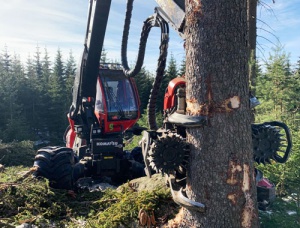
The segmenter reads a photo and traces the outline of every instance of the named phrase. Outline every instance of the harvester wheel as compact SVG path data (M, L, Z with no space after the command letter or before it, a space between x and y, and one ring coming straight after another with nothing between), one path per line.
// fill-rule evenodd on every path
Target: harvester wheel
M34 167L37 167L37 170L34 175L37 177L40 176L47 178L50 182L50 186L54 188L63 189L72 189L75 179L73 173L75 163L74 158L74 153L72 149L64 147L47 147L39 149L35 158L34 163Z

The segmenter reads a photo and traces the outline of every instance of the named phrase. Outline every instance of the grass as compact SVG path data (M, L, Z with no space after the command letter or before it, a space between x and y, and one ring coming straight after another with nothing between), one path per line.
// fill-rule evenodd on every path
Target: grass
M292 199L287 200L284 198L277 198L275 201L268 210L269 211L260 211L259 216L260 214L260 218L261 228L295 228L300 227L300 210L297 206L295 202L296 201L290 200Z

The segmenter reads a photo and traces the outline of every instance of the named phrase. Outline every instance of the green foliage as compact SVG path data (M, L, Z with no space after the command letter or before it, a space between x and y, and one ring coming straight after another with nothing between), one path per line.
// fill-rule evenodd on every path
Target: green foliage
M34 157L36 153L36 152L33 148L33 142L29 141L25 141L17 142L15 141L8 144L0 143L0 164L1 164L7 167L10 166L20 166L31 167L33 164Z
M0 135L1 139L2 137L3 142L11 142L15 140L19 141L20 140L24 140L31 139L33 138L32 133L25 122L24 118L21 117L20 119L15 119L13 120L9 119L7 123L6 128Z
M293 143L293 149L288 161L282 165L274 162L270 165L259 165L258 168L263 171L265 177L269 178L276 186L276 192L278 197L275 203L271 207L271 211L265 212L261 212L261 227L299 227L300 217L299 209L300 203L300 173L299 169L300 163L300 128L298 107L300 107L300 87L299 74L297 68L293 70L290 68L289 57L280 47L273 50L273 53L270 55L265 72L259 71L257 77L257 81L256 94L262 104L256 108L256 122L275 121L281 121L287 124L291 131ZM289 202L283 201L280 197L287 196L290 200ZM289 211L293 211L293 214L288 214Z
M112 190L110 189L105 191L105 195L99 200L95 202L98 206L100 212L97 213L95 217L87 222L93 227L114 228L120 227L121 224L126 227L130 227L133 221L135 221L138 217L138 212L142 209L149 212L154 211L158 215L163 212L161 206L162 202L166 202L168 207L175 207L171 201L170 194L169 190L156 188L154 191L144 191L138 192L131 188L129 184L124 184L120 189L120 191Z
M24 223L28 223L43 226L47 224L53 224L58 226L62 226L68 223L71 216L75 218L80 216L81 213L87 214L89 210L94 210L96 209L93 204L86 204L81 202L83 193L75 201L72 194L68 194L67 190L59 190L50 188L47 179L39 179L28 177L19 182L16 182L0 184L0 200L2 203L0 206L0 214L5 216L7 223L16 225ZM99 192L100 193L93 193L93 200L103 194Z
M256 94L262 103L257 109L257 120L262 120L271 114L273 119L274 119L286 122L290 119L292 113L290 112L295 103L299 98L299 93L298 95L293 92L297 88L293 88L299 83L293 75L292 75L289 62L289 56L285 54L282 48L276 48L273 55L270 55L269 60L267 64L266 72L261 74L257 75L257 83ZM291 100L291 95L293 94L294 98L295 99Z
M140 145L139 144L139 143L142 138L142 135L133 135L133 136L125 141L125 150L129 150L130 151L134 148ZM149 128L148 121L147 110L144 110L144 111L137 123L138 126L147 128L147 129ZM156 118L157 126L160 127L163 125L163 115L160 113L156 113Z
M5 167L3 171L0 172L0 184L3 183L10 182L14 182L18 180L20 173L28 171L28 166L18 165L14 165L16 166L3 166Z
M129 228L131 224L137 224L139 210L142 209L148 212L154 212L157 221L161 218L172 217L179 207L172 200L169 189L161 182L161 178L155 178L156 184L150 191L138 190L138 185L145 184L145 180L141 180L140 184L136 182L135 184L127 183L121 186L117 189L108 189L104 191L95 191L91 192L84 189L77 189L76 193L72 191L54 189L50 187L48 180L41 178L33 178L31 174L34 171L29 168L33 165L34 152L32 148L32 142L24 141L24 142L5 144L0 144L0 154L4 155L0 162L5 168L0 168L0 227L14 227L17 225L25 223L33 224L39 227L110 227L119 227L122 225ZM148 190L151 184L147 182Z
M271 209L267 211L259 211L260 223L260 227L263 228L273 228L277 227L284 228L292 228L300 227L300 213L299 206L296 205L295 201L294 201L289 198L285 198L284 200L280 198L277 198L273 204Z
M73 85L75 74L75 61L71 52L66 64L64 62L59 48L52 66L46 48L43 54L38 46L33 57L28 57L25 68L21 63L19 57L15 56L12 59L6 46L2 54L0 54L0 107L1 111L0 116L0 140L7 142L18 140L20 141L25 139L34 140L40 140L39 136L34 134L37 132L49 135L52 139L52 143L62 143L62 136L68 124L66 114L70 107L72 98L71 89Z
M142 135L137 136L135 135L133 136L129 139L130 140L125 141L125 145L124 150L130 151L136 147L139 146L139 143L142 138Z
M66 80L65 72L65 68L60 50L58 50L57 53L54 64L53 72L50 78L49 85L49 89L48 91L50 99L50 103L48 109L49 113L48 114L48 118L51 119L51 125L49 125L49 129L52 134L52 141L57 141L57 137L62 138L62 133L65 129L68 124L66 114L68 110L67 106L65 104L67 94L70 98L71 95L69 90L67 93L66 88L65 80ZM57 115L58 112L61 115Z
M74 82L76 67L75 61L71 51L66 62L63 61L62 54L59 48L52 64L46 48L42 50L37 46L33 57L28 57L25 66L23 66L18 56L11 57L6 46L0 57L0 141L9 142L16 140L20 141L25 140L50 140L52 145L63 145L62 136L68 124L66 113L67 114L72 101L72 95L71 90L73 86ZM142 113L146 110L154 78L144 67L135 78L141 103L140 109ZM162 115L164 94L170 80L178 75L178 69L173 55L171 55L163 80L156 106L157 112L157 121L160 127L162 123ZM104 49L101 57L101 61L109 61L106 57L106 50ZM40 135L47 135L47 138L41 138ZM184 67L182 62L181 70L183 71Z
M109 227L110 228L123 226L128 227L133 223L137 223L139 209L143 209L149 212L154 212L156 216L164 216L168 212L176 210L177 207L171 198L170 191L166 188L157 188L152 191L143 191L137 192L131 185L127 183L117 189L108 189L103 192L95 192L79 191L76 195L72 192L50 188L47 180L29 177L22 179L18 178L18 181L14 179L10 182L0 183L0 215L5 215L0 217L0 225L10 224L15 225L26 223L34 224L42 227L51 224L56 227L66 226L69 227L83 227L78 225L80 220L84 222L84 227Z
M150 93L152 86L154 80L151 74L144 68L142 68L140 72L134 77L135 83L136 83L139 96L141 104L140 106L140 110L143 114L143 112L147 107L148 102Z
M180 68L178 74L180 76L182 76L186 74L186 61L185 56L182 60L181 65L180 63Z
M69 57L67 60L65 70L65 78L66 76L65 83L66 91L64 104L65 110L68 110L72 102L72 89L74 85L74 81L76 74L76 62L71 51L70 50Z
M142 138L142 135L133 135L126 141L125 142L125 148L123 149L130 151L136 147L139 146L139 143ZM140 119L138 120L137 124L138 126L148 128L147 116L147 112L148 111L144 110L144 114L142 114Z

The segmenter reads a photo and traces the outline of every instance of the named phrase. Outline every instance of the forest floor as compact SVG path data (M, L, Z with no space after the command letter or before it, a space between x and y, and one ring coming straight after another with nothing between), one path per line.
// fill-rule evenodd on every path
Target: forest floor
M98 184L82 186L73 191L54 189L49 186L48 180L41 178L32 178L34 157L36 152L32 149L30 142L21 142L23 143L0 144L0 227L107 227L111 228L116 227L176 227L176 221L171 221L179 211L180 208L173 201L169 189L166 187L164 179L161 174L156 174L150 179L147 177L136 179L122 185L117 188L106 183Z
M176 228L182 212L180 207L173 202L169 189L166 187L164 179L160 174L153 175L151 179L144 177L136 179L122 185L117 188L106 184L100 184L78 189L74 191L61 190L50 188L48 180L42 178L38 179L32 177L34 156L36 152L33 148L31 142L17 142L9 144L4 144L0 143L0 227L101 227L113 228L116 227L157 227ZM300 210L295 203L294 198L289 195L283 198L277 197L276 201L265 211L259 211L260 221L262 228L289 228L300 227Z

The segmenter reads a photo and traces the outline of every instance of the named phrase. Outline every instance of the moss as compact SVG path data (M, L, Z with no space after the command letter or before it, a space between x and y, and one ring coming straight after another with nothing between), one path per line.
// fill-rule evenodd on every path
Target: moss
M39 226L43 226L51 224L56 226L79 227L118 227L122 225L129 228L131 223L137 223L139 210L143 209L150 212L154 212L156 218L166 217L166 212L172 211L176 211L177 207L171 199L170 191L166 188L157 188L152 191L138 191L129 183L127 183L117 189L108 189L103 192L86 192L88 191L75 192L64 190L60 190L49 187L49 181L43 178L38 179L30 177L30 175L23 179L19 177L16 182L4 182L0 183L0 225L5 224L18 225L24 223L34 224ZM168 216L172 215L168 212Z
M129 183L122 186L120 191L112 190L110 189L106 191L104 196L99 200L95 202L98 206L100 210L95 216L88 220L88 227L101 227L105 228L112 227L110 228L118 227L121 225L125 227L131 227L133 223L137 223L138 219L138 212L142 209L150 213L153 212L156 218L161 218L169 215L174 216L177 211L177 207L172 200L169 189L165 188L157 188L152 191L148 191L144 190L139 192L132 188ZM174 212L169 214L165 212Z
M28 171L28 167L20 166L12 166L8 167L3 167L5 168L1 171L0 172L0 183L9 182L13 182L17 180L22 174L22 172Z
M51 226L60 227L117 227L121 225L127 227L134 223L137 224L138 218L138 213L140 209L153 212L157 218L166 217L166 212L177 210L177 207L172 200L169 190L165 186L161 175L156 175L150 180L145 177L125 184L117 189L108 189L103 192L89 192L85 190L79 190L75 192L50 188L48 180L43 178L37 179L32 177L30 171L33 164L35 153L32 142L28 141L16 142L8 144L0 144L0 163L4 165L4 170L0 170L0 227L12 227L24 223L34 224L43 227ZM141 189L147 189L150 191L145 191Z

